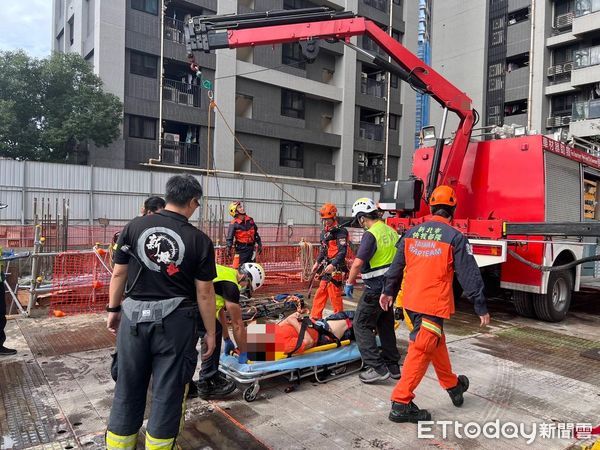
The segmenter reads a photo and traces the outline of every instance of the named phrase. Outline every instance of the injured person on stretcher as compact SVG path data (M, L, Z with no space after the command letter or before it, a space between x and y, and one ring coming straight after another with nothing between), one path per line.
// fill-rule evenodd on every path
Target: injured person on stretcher
M291 315L277 325L275 329L275 342L277 350L284 353L288 357L298 353L302 353L311 348L335 343L339 345L342 341L354 339L353 333L352 322L354 315L354 311L347 311L334 314L324 319L315 320L307 317L303 317L299 312Z

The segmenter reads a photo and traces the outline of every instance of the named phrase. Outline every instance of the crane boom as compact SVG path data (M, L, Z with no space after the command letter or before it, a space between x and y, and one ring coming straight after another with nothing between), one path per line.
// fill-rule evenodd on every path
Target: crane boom
M349 42L352 36L366 35L388 54L397 65L389 63L382 58L373 56L374 63L395 74L418 90L430 95L443 107L455 113L459 118L459 123L440 177L438 177L438 168L434 166L428 184L428 194L438 184L456 184L461 170L473 127L475 115L470 98L370 20L350 12L338 12L325 7L294 10L283 10L229 15L192 17L186 28L186 40L189 54L195 50L209 51L224 48L234 48L308 41L319 39ZM440 161L443 148L443 138L436 147L436 159Z

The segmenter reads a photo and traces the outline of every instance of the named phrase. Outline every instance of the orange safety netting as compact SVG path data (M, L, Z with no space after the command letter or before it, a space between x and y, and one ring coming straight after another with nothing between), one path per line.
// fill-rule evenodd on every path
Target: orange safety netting
M50 305L50 314L56 314L55 311L70 314L101 312L108 302L108 288L110 281L110 258L108 251L95 247L93 252L62 252L55 258L52 285L52 293ZM292 245L284 245L264 246L262 254L257 256L257 262L265 268L266 277L264 285L254 296L261 297L282 293L293 293L306 294L313 265L318 253L318 246L307 243ZM232 261L225 248L216 248L216 260L218 264L231 265ZM347 263L350 265L354 257L352 250L348 248Z
M49 313L61 317L61 313L68 314L102 312L108 302L108 289L111 275L108 263L109 258L108 252L102 249L96 249L92 252L67 252L61 253L55 257L52 284Z

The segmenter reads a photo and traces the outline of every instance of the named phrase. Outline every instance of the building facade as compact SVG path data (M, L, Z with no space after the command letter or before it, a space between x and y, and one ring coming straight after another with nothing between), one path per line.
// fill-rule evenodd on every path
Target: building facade
M489 0L482 2L475 0L433 1L433 16L432 65L473 98L475 107L481 114L482 126L509 125L522 125L543 134L552 134L563 140L572 137L577 141L582 139L597 146L600 142L600 0ZM470 35L467 42L459 37L468 28Z
M348 183L377 184L388 178L409 174L413 148L415 93L393 76L389 78L355 52L341 44L323 43L316 61L308 64L297 44L218 51L210 54L195 54L204 79L212 81L218 111L209 115L209 95L189 69L184 39L184 22L193 16L324 6L354 11L373 20L415 53L417 46L417 4L400 0L348 0L312 2L295 0L165 0L162 36L163 80L161 93L161 0L53 0L53 51L80 53L91 65L104 82L106 90L118 96L124 103L123 137L107 148L89 148L87 164L119 168L137 168L151 160L160 160L162 164L215 169L228 172L264 172L274 175L331 180ZM381 51L367 37L358 37L355 44L376 53Z

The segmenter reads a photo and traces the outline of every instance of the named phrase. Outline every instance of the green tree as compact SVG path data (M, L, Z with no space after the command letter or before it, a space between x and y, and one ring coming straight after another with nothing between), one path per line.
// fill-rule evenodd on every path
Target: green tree
M91 68L80 55L56 53L45 59L38 60L20 52L0 52L0 155L22 159L64 162L73 161L78 145L92 142L98 146L107 146L119 136L123 105L117 97L102 90L102 81L92 72Z

